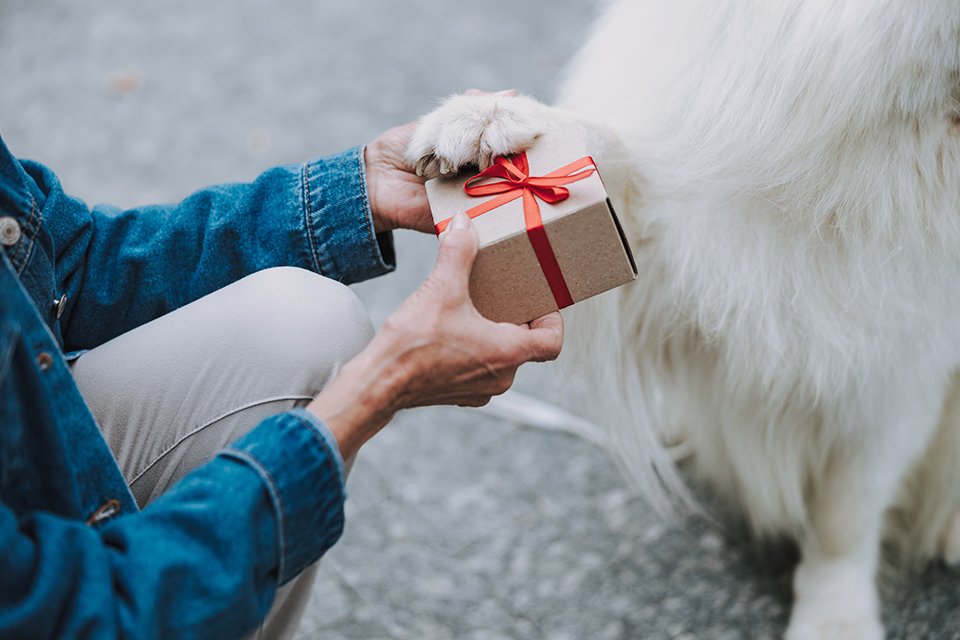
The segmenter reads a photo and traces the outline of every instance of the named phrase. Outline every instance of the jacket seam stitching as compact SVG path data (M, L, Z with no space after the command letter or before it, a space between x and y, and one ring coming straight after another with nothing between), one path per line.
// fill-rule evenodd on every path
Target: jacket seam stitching
M31 212L26 224L26 232L25 237L15 252L11 262L15 264L19 263L17 270L17 275L21 275L27 264L29 255L34 241L39 230L40 223L39 216L39 209L36 204L36 198L31 195ZM21 252L24 254L21 263Z
M250 464L265 483L269 494L277 512L279 556L278 565L278 582L284 578L286 565L286 531L284 503L278 485L270 472L258 458L247 451L231 448L222 452L229 456L233 456Z
M315 233L313 222L313 211L310 190L310 174L309 163L304 163L301 177L301 186L303 202L304 219L314 270L321 275L323 272L316 244Z
M382 258L376 238L376 233L374 227L373 213L369 201L367 190L366 172L364 159L365 155L365 146L361 146L357 155L358 172L360 179L360 191L362 196L363 206L363 217L365 221L365 227L369 249L382 268L386 266ZM369 217L366 215L369 211Z
M332 451L329 443L318 431L316 427L307 420L293 413L293 417L302 425L308 429L311 434L321 445L327 455L328 461L327 466L332 466L335 475L339 477L339 471L336 464L336 456L340 456L339 452Z

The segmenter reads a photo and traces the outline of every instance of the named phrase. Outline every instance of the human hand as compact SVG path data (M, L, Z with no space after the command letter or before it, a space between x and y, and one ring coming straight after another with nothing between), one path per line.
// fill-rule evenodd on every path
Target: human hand
M434 233L434 224L427 199L423 178L417 175L405 159L404 154L417 123L409 123L389 130L368 144L364 153L369 203L373 218L375 231L379 233L399 228L406 228L428 233Z
M461 215L456 217L442 239L435 268L425 282L390 316L365 350L345 365L338 376L307 408L323 419L337 438L343 456L348 457L389 421L396 411L408 407L445 404L481 406L511 386L518 367L525 362L553 360L559 355L563 337L562 317L556 311L526 325L493 322L480 315L469 299L469 277L477 251L476 235L468 218Z
M369 202L376 233L400 228L411 229L427 233L434 233L434 223L430 210L424 186L424 178L416 174L415 169L404 157L417 123L409 123L386 131L367 145L364 154ZM464 94L475 96L492 94L476 89L468 89ZM500 91L493 95L516 95L516 90Z

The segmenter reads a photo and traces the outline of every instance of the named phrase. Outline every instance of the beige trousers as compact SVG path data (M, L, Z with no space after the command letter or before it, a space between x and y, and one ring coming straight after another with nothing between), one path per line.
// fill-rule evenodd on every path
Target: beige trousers
M275 268L261 271L116 338L82 355L72 366L75 379L114 454L140 507L146 506L193 469L211 459L219 449L245 434L267 416L307 403L334 377L340 366L359 352L370 340L374 330L362 304L345 285L301 269ZM304 610L317 569L315 564L279 590L266 621L250 638L292 638Z

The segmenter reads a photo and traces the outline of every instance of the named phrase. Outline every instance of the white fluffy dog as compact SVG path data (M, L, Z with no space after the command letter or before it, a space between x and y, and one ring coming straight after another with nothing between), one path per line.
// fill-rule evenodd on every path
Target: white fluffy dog
M662 442L686 441L695 470L740 506L759 534L794 536L802 549L788 639L883 637L875 581L882 538L894 539L911 558L960 561L960 392L955 375L960 356L960 6L954 0L620 0L610 2L573 66L556 108L520 96L453 97L422 121L409 151L424 173L433 175L521 150L540 133L560 122L581 123L616 207L628 228L640 271L639 282L571 310L572 347L588 348L605 429L626 467L654 499L684 490Z

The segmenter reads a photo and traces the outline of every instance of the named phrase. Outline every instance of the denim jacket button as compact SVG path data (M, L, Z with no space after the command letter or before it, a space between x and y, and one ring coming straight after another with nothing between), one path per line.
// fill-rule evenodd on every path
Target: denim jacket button
M37 357L36 361L41 371L45 371L49 369L53 362L53 358L49 352L41 352Z
M60 319L64 311L66 305L67 299L66 294L63 294L59 299L54 301L53 304L55 319L58 320Z
M0 244L7 247L12 246L18 242L21 236L21 229L19 223L12 217L6 216L0 218Z
M87 519L86 523L89 525L96 525L118 514L121 510L120 502L116 499L110 499L102 505Z

